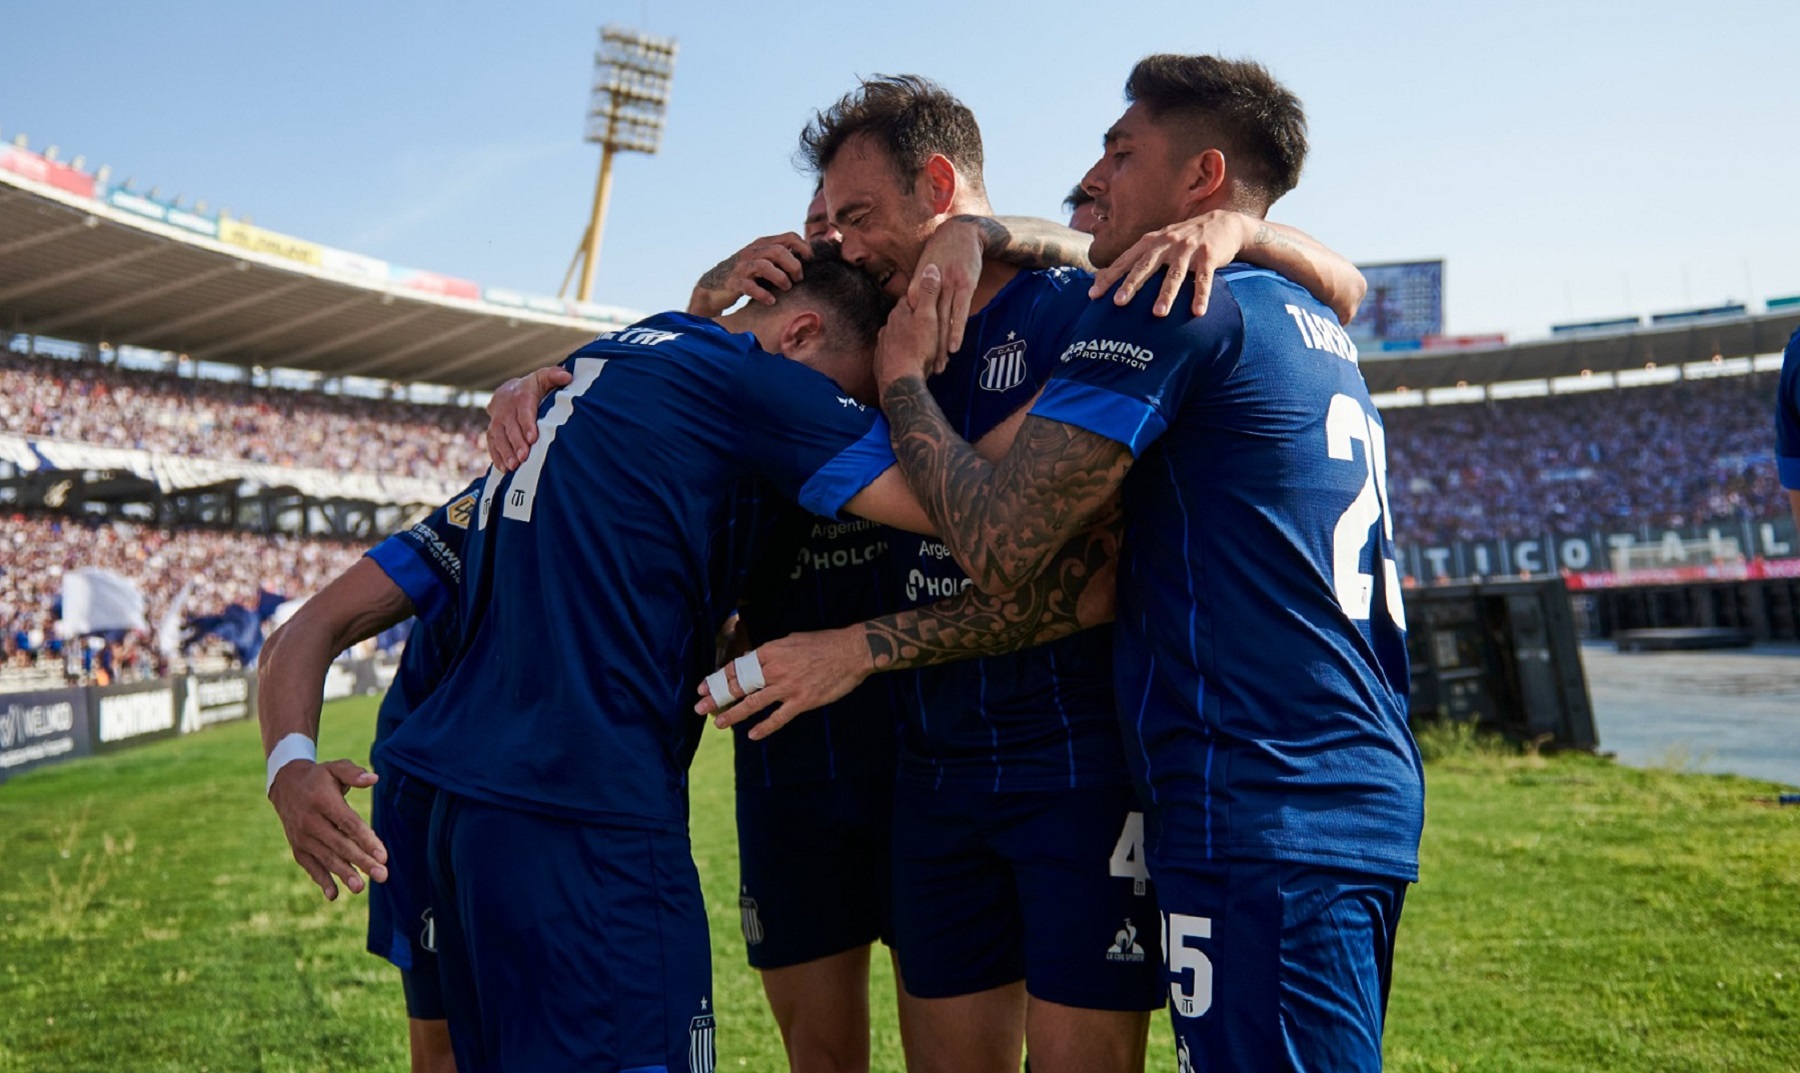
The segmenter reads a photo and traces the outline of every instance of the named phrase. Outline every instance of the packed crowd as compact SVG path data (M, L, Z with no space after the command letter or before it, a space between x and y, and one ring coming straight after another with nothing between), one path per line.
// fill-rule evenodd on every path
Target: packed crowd
M486 466L481 434L487 420L480 410L448 405L428 405L265 387L118 368L99 363L0 353L0 427L12 434L196 456L384 475L423 477L475 473Z
M17 667L58 663L80 677L94 677L98 657L106 676L121 680L157 676L166 670L154 633L165 614L181 600L181 618L217 613L234 603L255 610L262 592L288 596L310 595L357 559L366 548L358 544L200 529L169 530L122 522L93 525L69 516L7 515L0 539L0 624L6 665ZM144 596L150 633L129 635L91 653L64 649L55 635L56 610L65 571L85 567L110 569L130 579Z
M1643 526L1679 528L1716 522L1780 517L1787 509L1774 464L1772 411L1777 376L1771 372L1577 394L1385 411L1391 498L1398 540L1413 545L1542 534L1627 531Z
M1390 409L1385 415L1392 505L1400 542L1417 545L1528 535L1682 526L1777 517L1786 509L1772 457L1769 408L1776 386L1773 372L1644 387L1473 404ZM114 369L93 363L0 354L0 426L13 433L187 454L428 477L474 472L484 464L481 411L263 388ZM145 595L152 629L188 582L187 614L214 614L233 603L255 608L259 592L308 595L361 554L361 545L207 530L164 530L121 522L95 526L67 517L14 515L0 537L0 624L5 666L39 665L52 658L74 666L56 643L54 624L63 571L88 565L113 569L132 579ZM162 656L150 637L129 637L107 650L108 673L124 678L160 673Z

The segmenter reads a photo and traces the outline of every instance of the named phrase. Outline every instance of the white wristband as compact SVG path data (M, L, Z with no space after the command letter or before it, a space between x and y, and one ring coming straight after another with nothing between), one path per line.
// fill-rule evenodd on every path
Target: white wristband
M746 696L765 688L766 684L759 656L756 651L752 650L734 661L739 687Z
M288 734L279 741L269 755L267 761L267 780L265 790L265 797L272 789L272 785L279 770L294 760L301 759L316 762L317 752L316 743L305 735L297 732Z

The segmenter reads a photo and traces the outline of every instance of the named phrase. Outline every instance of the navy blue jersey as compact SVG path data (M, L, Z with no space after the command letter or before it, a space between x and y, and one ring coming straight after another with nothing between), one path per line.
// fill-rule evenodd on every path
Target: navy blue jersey
M1800 490L1800 331L1796 331L1787 344L1779 384L1779 397L1777 405L1777 460L1779 481L1782 487L1791 490Z
M1125 783L1128 778L1114 715L1110 627L1103 627L1014 653L895 673L904 713L900 776L911 781L1000 791L1037 790ZM952 426L972 444L1028 404L1053 370L1060 345L1087 304L1088 274L1059 269L1018 274L968 322L963 345L927 384ZM962 592L971 583L940 540L895 533L888 558L902 609L929 604Z
M385 748L389 763L463 796L585 821L663 830L684 830L683 776L699 721L692 713L694 686L712 666L715 632L738 599L741 573L722 564L743 545L738 519L747 480L756 478L807 508L831 516L893 463L885 422L816 371L761 350L749 334L732 334L710 320L669 312L597 339L564 362L574 379L541 403L538 439L525 463L510 475L489 471L465 547L465 650L441 686L395 733Z
M866 520L836 520L816 516L791 505L775 503L774 520L763 554L747 580L740 616L752 646L793 633L844 627L888 613L895 608L883 561L892 531ZM755 742L746 735L763 717L735 725L734 753L738 785L772 787L848 778L889 777L893 774L898 721L895 675L873 675L845 697L788 723L781 732Z
M1384 429L1358 368L1356 351L1330 312L1294 284L1268 271L1235 265L1218 273L1207 315L1152 317L1153 286L1122 309L1100 300L1084 314L1033 414L1074 425L1127 445L1136 459L1123 486L1126 527L1121 558L1116 660L1127 755L1147 797L1151 860L1187 861L1242 857L1302 862L1414 878L1424 799L1420 759L1406 722L1408 680L1403 617L1386 492ZM1192 295L1185 289L1174 308L1185 311Z
M366 555L404 591L414 606L416 619L403 650L395 678L381 704L372 750L381 745L414 707L435 688L461 645L460 589L462 581L461 545L479 499L482 483L478 481L409 529L393 534L372 548Z

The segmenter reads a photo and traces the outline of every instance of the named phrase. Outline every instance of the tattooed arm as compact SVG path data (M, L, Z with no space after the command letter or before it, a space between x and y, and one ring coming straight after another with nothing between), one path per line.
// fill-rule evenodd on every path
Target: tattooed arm
M963 215L946 220L944 227L967 227L978 237L984 255L1026 269L1066 267L1092 269L1087 253L1092 237L1055 222L1034 217Z
M1349 324L1366 291L1366 282L1354 264L1297 229L1233 211L1215 210L1146 234L1097 273L1088 296L1097 299L1119 284L1112 297L1117 305L1126 305L1155 274L1166 269L1153 311L1158 317L1169 314L1181 285L1191 277L1196 284L1191 310L1196 317L1206 312L1214 272L1236 259L1274 270L1301 285L1333 310L1343 324Z
M692 292L686 311L695 316L716 316L722 314L744 296L764 305L773 304L778 292L789 290L803 275L803 260L811 256L811 246L804 238L791 232L757 239L706 272L697 282Z
M797 715L839 700L873 673L945 663L1011 652L1058 639L1113 619L1120 516L1116 502L1056 555L1042 576L1015 591L997 596L972 588L947 600L839 629L795 634L759 646L756 651L767 685L722 713L704 683L696 710L726 728L768 709L771 714L748 732L757 741L776 731ZM734 699L742 696L732 664L725 669Z
M915 282L921 292L918 302L899 302L881 333L876 355L876 372L898 463L938 534L977 587L992 594L1014 590L1043 571L1050 558L1112 500L1133 460L1124 444L1055 420L1027 414L1009 451L996 463L990 463L955 433L925 385L923 369L931 360L939 330L938 293L943 284L936 266L927 265Z

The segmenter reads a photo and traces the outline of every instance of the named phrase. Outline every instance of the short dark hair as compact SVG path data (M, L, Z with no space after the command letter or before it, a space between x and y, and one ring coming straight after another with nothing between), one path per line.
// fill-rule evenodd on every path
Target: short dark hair
M804 275L788 291L776 291L777 304L797 300L815 305L821 312L831 315L830 331L837 334L841 344L871 349L895 301L871 275L844 259L837 243L817 239L811 245L811 254L804 262Z
M797 161L820 177L849 139L864 134L885 151L902 183L910 189L933 154L945 155L977 192L984 192L982 143L979 128L972 111L934 81L917 75L878 75L861 81L858 87L815 116L801 133Z
M1062 203L1063 208L1071 213L1082 206L1095 200L1094 196L1078 183Z
M1300 100L1257 62L1206 56L1159 54L1142 58L1132 69L1125 88L1126 100L1143 105L1153 118L1176 120L1196 152L1208 146L1222 149L1243 186L1267 206L1297 185L1307 152L1306 120Z

